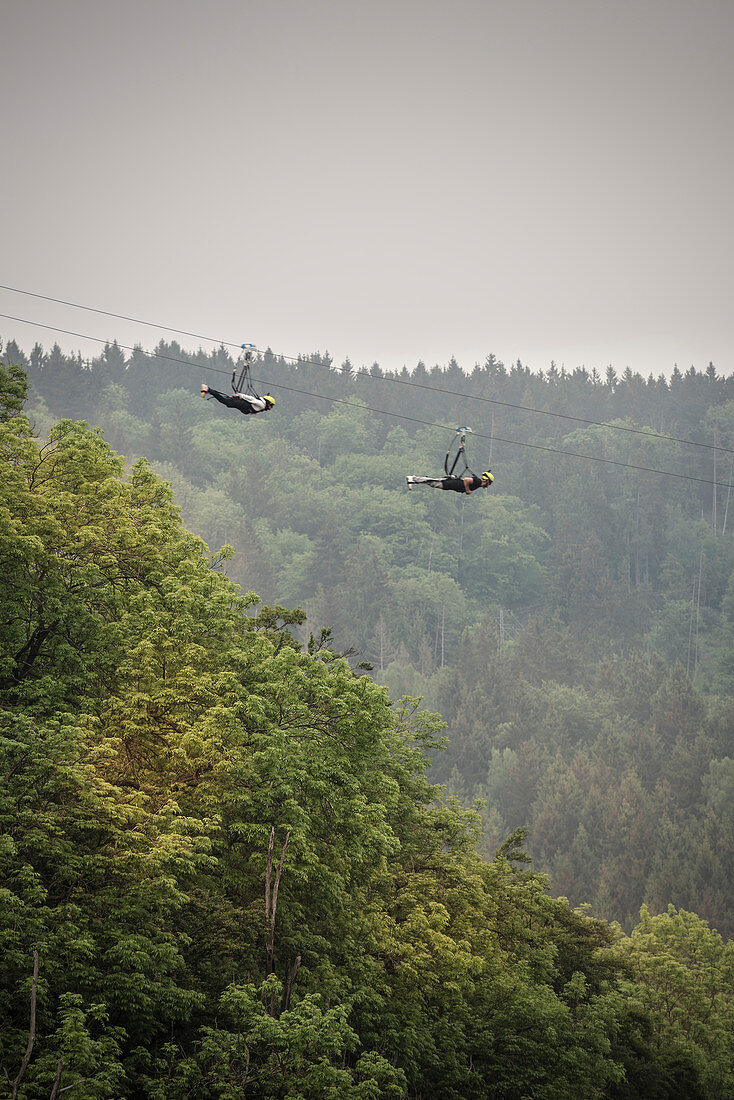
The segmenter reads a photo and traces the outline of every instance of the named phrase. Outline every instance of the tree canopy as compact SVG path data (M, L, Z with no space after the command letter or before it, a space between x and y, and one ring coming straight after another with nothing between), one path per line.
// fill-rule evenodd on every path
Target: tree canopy
M497 619L523 570L545 595L558 571L544 505L508 491L448 520L440 493L424 497L408 532L388 488L373 484L384 458L371 453L369 422L355 412L354 449L324 430L325 466L311 425L306 437L312 456L256 422L244 442L224 421L217 433L173 394L150 423L150 441L162 440L176 415L200 466L188 482L192 511L212 492L241 503L234 531L222 531L215 554L185 527L171 486L143 456L126 461L84 421L62 419L39 438L18 409L0 423L1 660L0 911L0 1060L10 1095L46 1098L70 1087L89 1097L412 1097L725 1096L730 1086L726 1047L732 1012L729 947L695 911L658 904L625 932L554 895L563 880L579 888L586 853L602 851L597 897L627 914L652 881L663 898L693 836L700 863L690 869L692 897L708 882L711 908L722 905L731 843L727 711L680 671L630 645L612 658L582 620L589 599L607 609L606 637L619 637L624 594L636 595L635 582L592 565L608 558L602 537L564 544L575 560L549 612L528 619L503 639ZM444 718L394 696L339 651L342 641L383 650L431 684ZM305 583L339 643L309 627L315 622L231 579L238 569L296 597ZM462 622L466 559L477 587L487 577L480 618ZM429 453L419 434L385 436L403 464ZM555 879L528 868L525 824L531 807L540 853ZM472 556L485 538L493 540L494 574ZM355 464L372 471L344 505ZM434 785L448 765L462 799ZM440 750L445 726L463 734ZM281 491L290 470L298 492ZM359 526L376 509L374 531ZM663 999L675 988L676 1012Z

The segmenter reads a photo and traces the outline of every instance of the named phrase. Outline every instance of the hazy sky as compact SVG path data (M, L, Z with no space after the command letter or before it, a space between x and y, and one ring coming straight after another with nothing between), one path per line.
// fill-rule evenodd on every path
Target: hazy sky
M518 358L535 370L557 364L659 373L713 361L721 374L734 373L733 0L127 0L4 0L0 9L2 150L0 283L238 343L249 342L288 355L328 350L335 360L390 368L447 362L453 354L467 370L492 352L508 364ZM152 349L162 333L1 291L0 312ZM0 318L0 334L29 349L34 341L97 353L100 347Z

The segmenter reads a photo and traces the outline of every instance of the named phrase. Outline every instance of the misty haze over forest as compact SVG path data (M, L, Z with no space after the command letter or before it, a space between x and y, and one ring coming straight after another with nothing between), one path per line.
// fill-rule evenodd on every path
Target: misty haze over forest
M466 804L485 798L483 845L490 854L515 827L527 826L529 849L556 892L629 926L643 901L691 907L730 935L734 925L727 865L713 837L706 838L707 800L728 775L727 701L734 688L734 555L729 507L734 433L734 378L720 377L715 369L675 371L670 379L557 370L534 375L519 363L506 367L491 356L468 376L454 364L392 375L303 359L295 365L267 354L251 370L278 398L268 417L250 418L197 399L200 378L227 389L234 364L224 348L202 356L162 342L156 356L121 353L113 344L86 367L58 351L8 349L30 372L33 415L50 424L54 416L85 417L128 459L144 454L173 486L186 524L214 550L228 542L235 550L226 570L231 579L269 604L304 608L309 618L298 637L328 629L337 651L351 651L394 696L417 694L446 720L450 746L436 757L432 774ZM454 431L439 425L473 424L466 453L474 471L493 467L493 489L464 498L425 489L406 494L405 473L440 474ZM685 851L670 868L669 822ZM700 866L702 845L711 845L710 863Z
M734 331L731 210L734 7L730 0L369 0L46 2L5 0L0 9L3 171L0 396L0 1077L11 1100L641 1100L734 1100ZM251 348L253 388L276 399L266 415L244 416L200 395L201 384L227 391L243 350ZM491 470L495 482L466 495L405 481L440 476L465 427L467 474Z
M35 753L61 736L57 715L68 714L69 730L54 750L63 761L63 806L94 777L116 790L106 828L124 844L127 788L145 797L138 828L157 841L130 856L131 884L157 880L147 862L182 844L175 880L185 900L145 898L113 918L115 966L76 982L81 1005L88 982L105 983L124 1004L129 922L148 929L141 959L163 951L152 913L161 904L181 955L164 964L182 1030L167 1092L159 1083L167 1055L154 1038L162 1001L152 991L136 1039L156 1052L147 1068L129 1048L135 1033L125 1012L115 1014L127 1037L94 1056L104 1097L134 1079L139 1095L220 1095L245 1073L234 1035L244 1027L258 1073L252 1096L274 1096L287 1078L319 1097L315 1065L345 1096L388 1095L482 1096L504 1073L508 1097L537 1085L539 1096L730 1095L731 1067L722 1038L731 1023L734 830L734 551L730 497L734 452L734 381L709 368L661 377L507 366L491 355L467 376L456 363L396 373L304 356L292 363L269 352L255 356L252 379L277 399L269 414L248 418L198 396L201 380L228 390L235 363L224 346L208 354L161 341L153 355L109 345L93 360L9 341L3 357L28 375L26 411L38 439L35 459L8 389L6 506L28 530L27 560L6 592L8 609L27 591L39 623L22 644L21 617L6 612L6 641L18 654L5 688L11 758L31 745L18 723L45 721ZM682 959L714 959L715 988L698 989L695 963L680 987L681 1018L699 1019L699 997L718 997L715 1024L662 1023L654 990ZM474 472L492 468L495 484L468 497L405 484L406 473L439 476L458 426L469 423L465 458ZM318 1048L320 1020L347 1050L347 1018L370 1057L304 1062L294 1078L273 1063L271 1042ZM564 1036L554 1053L530 1040L525 1059L487 1055L499 1034L523 1034L521 1000L538 1028L555 1019ZM257 906L267 867L265 952L254 915L232 941L229 905ZM228 1026L192 1048L195 1018L218 1000ZM436 1002L419 1011L409 957L423 950L419 985L436 978ZM235 981L183 945L202 936L240 976ZM93 916L101 895L87 885L77 921L100 944ZM457 989L450 1037L441 1034L444 982ZM82 1013L75 1025L102 1045L113 1034ZM386 1042L377 1040L367 1003L376 995L376 1018L394 1021ZM31 1090L52 1082L42 1060L28 1072ZM349 961L330 936L341 926L354 941ZM59 851L39 877L54 882L65 861ZM614 1028L636 1037L599 1054ZM27 978L27 951L13 956L17 983ZM411 1026L422 1035L422 1054L405 1046ZM382 930L376 941L360 922L369 912ZM583 1016L590 1047L570 1036ZM9 1051L24 1045L21 1012ZM204 835L217 854L206 872ZM329 1016L328 987L344 1016Z

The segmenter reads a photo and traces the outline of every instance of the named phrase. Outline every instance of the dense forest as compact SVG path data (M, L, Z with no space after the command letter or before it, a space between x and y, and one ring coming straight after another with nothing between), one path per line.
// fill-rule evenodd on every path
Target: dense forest
M9 1095L181 1097L706 1097L734 1097L733 795L734 565L728 509L734 442L734 381L694 369L663 379L506 367L491 357L468 375L456 364L393 375L311 356L292 364L266 352L253 369L278 402L267 416L246 418L198 398L199 381L232 375L226 348L204 355L161 343L153 356L109 345L95 361L8 344L2 374L2 742L0 939L3 959L0 1056ZM405 473L439 473L456 425L469 423L472 467L495 471L494 487L466 498L405 485Z

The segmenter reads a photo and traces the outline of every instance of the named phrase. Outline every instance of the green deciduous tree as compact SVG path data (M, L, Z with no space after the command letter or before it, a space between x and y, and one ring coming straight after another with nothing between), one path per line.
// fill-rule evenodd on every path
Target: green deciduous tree
M643 905L640 923L621 945L637 981L635 987L628 983L625 988L631 1000L641 1003L649 1014L652 1024L651 1040L665 1059L688 1063L700 1081L701 1095L725 1098L734 1092L734 1069L731 1056L731 1037L734 1030L734 945L728 943L695 914L669 906L666 912L653 917Z

